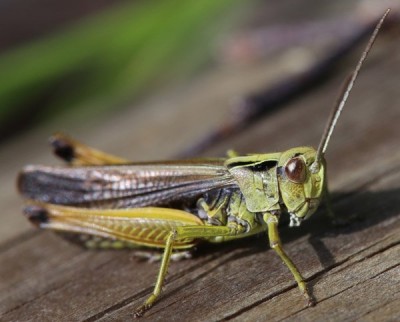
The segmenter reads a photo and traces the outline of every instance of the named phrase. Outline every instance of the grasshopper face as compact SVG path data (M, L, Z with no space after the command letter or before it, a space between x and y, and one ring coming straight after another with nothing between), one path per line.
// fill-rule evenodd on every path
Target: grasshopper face
M318 162L319 165L316 169L314 162L316 158L317 152L313 147L297 147L283 152L278 163L278 184L282 200L290 214L290 226L298 226L302 220L307 218L315 212L320 202L323 192L325 184L325 173L326 165L323 159Z

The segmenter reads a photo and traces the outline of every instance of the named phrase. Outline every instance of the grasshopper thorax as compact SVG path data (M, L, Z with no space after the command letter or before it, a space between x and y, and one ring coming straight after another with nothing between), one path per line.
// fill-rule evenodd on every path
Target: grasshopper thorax
M315 212L320 202L325 186L325 177L326 165L324 159L317 160L318 164L317 170L315 167L315 163L317 155L317 151L311 147L296 147L288 150L282 153L279 160L277 172L278 176L278 182L281 200L290 215L290 226L298 226L302 220L307 218Z

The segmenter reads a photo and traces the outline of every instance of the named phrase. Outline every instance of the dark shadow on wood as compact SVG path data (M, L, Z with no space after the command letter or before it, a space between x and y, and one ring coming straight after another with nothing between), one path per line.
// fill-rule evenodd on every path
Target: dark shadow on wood
M357 193L347 198L335 193L334 198L339 200L334 204L335 212L339 218L347 217L351 218L347 225L336 227L325 215L325 218L320 218L310 223L310 236L308 240L313 247L318 256L321 263L324 268L328 268L335 264L332 256L324 245L320 237L333 237L345 234L351 234L365 229L378 224L383 221L400 214L400 204L399 200L400 192L400 188L394 188L396 189L384 190L377 192L372 192L368 191Z

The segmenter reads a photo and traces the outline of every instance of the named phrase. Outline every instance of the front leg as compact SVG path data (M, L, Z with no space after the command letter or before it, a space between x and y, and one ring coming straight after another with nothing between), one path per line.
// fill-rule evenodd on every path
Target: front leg
M278 225L278 216L267 212L264 216L264 220L267 224L268 228L268 234L270 243L270 247L277 253L291 272L295 279L301 292L305 297L307 301L307 305L311 306L315 305L315 300L310 294L307 287L306 283L304 279L296 266L283 249L281 241L279 236Z

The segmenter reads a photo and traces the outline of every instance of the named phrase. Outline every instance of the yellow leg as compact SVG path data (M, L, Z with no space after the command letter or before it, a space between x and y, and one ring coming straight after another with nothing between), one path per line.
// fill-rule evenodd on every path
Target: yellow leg
M315 304L315 301L311 295L310 295L305 281L301 274L293 262L285 252L282 246L278 230L278 216L270 214L265 214L264 219L268 226L268 231L270 246L280 257L291 272L295 279L301 292L305 297L307 301L307 305L311 306Z
M171 232L166 241L166 246L164 252L163 258L161 264L157 279L153 292L148 298L143 305L142 305L135 310L134 315L135 318L143 315L145 311L152 307L154 303L160 295L162 288L168 269L170 261L172 251L173 247L173 242L175 238L176 234L175 232Z
M154 305L155 302L158 298L161 292L164 281L167 274L173 248L173 244L175 240L190 238L190 239L203 237L202 238L221 236L231 236L237 234L237 229L226 226L184 226L175 228L175 231L171 232L167 238L162 261L154 289L152 293L143 304L135 310L133 315L136 319L141 316Z

